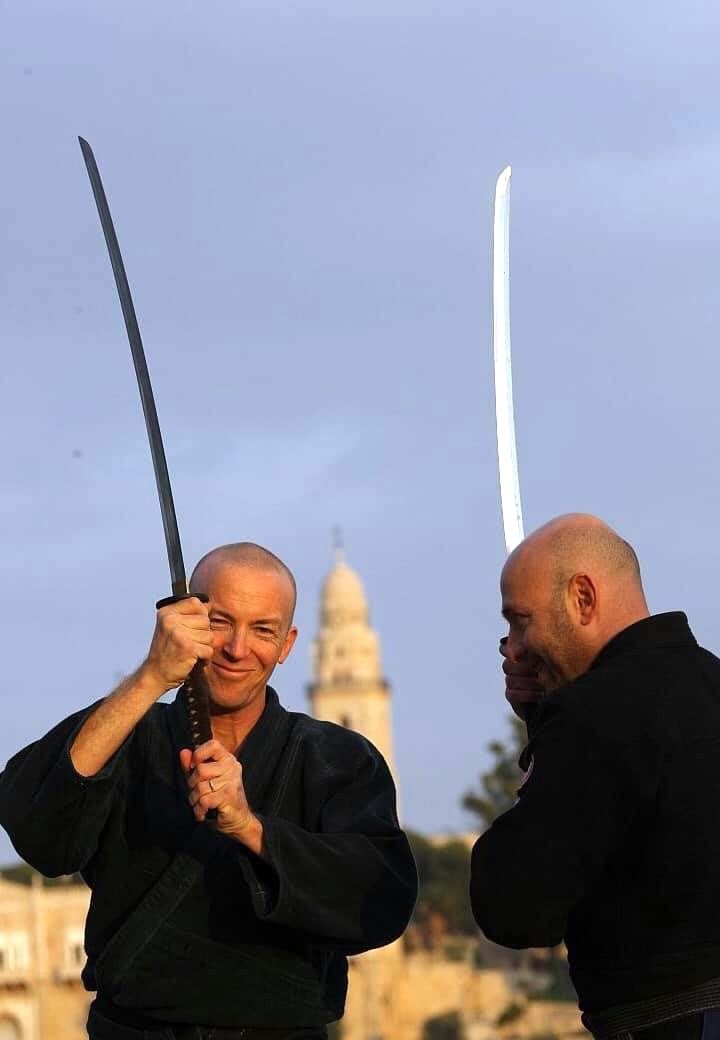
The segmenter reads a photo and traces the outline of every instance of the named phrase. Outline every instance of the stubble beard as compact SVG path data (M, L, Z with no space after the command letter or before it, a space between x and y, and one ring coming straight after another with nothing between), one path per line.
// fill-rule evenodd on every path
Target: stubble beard
M547 690L555 690L571 682L586 671L585 652L566 607L562 593L558 593L551 605L551 647L552 659L547 662L549 666L548 670L551 674L552 685Z

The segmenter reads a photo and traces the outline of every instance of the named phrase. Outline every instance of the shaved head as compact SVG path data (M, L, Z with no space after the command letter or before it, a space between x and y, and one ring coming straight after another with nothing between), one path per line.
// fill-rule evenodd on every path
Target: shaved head
M243 567L255 570L270 571L283 575L291 586L292 607L288 624L291 624L296 603L297 593L296 581L291 571L283 561L269 550L255 543L249 542L227 544L211 550L199 560L192 573L190 580L190 592L204 592L213 575L222 567Z
M502 573L503 614L510 624L509 646L517 660L531 661L547 688L553 688L582 674L605 645L623 629L648 615L637 555L630 544L599 518L588 514L572 513L555 518L532 533L509 556Z
M220 546L207 553L197 564L190 578L190 592L207 596L207 611L212 639L213 654L205 667L215 725L225 727L227 746L238 746L250 723L257 721L265 706L267 685L277 664L283 664L293 647L298 632L292 620L297 595L294 577L285 563L267 549L254 543L242 542Z
M592 569L621 582L628 581L641 587L641 576L638 558L632 546L603 521L589 514L573 513L555 518L531 534L515 552L529 552L545 557L552 570L555 583L561 587L578 571Z

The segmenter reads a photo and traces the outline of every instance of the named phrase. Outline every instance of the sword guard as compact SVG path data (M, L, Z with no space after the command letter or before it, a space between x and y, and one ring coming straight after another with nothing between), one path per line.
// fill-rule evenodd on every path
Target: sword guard
M178 595L174 595L160 599L156 603L156 609L160 609L189 598L195 598L204 603L209 603L209 597L203 593L195 593L189 592Z

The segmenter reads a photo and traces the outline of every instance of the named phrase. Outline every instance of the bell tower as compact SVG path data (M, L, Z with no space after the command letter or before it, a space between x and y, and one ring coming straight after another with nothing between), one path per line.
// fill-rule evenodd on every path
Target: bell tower
M365 593L360 577L346 564L343 547L336 538L335 563L323 583L320 600L319 632L312 645L312 680L307 689L312 713L315 717L351 728L368 738L382 754L395 778L392 738L390 687L382 674L379 637L371 626Z

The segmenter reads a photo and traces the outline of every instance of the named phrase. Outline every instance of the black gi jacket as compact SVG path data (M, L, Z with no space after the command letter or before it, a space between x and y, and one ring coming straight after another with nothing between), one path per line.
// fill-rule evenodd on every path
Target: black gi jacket
M527 772L515 806L497 819L472 850L471 901L476 920L490 940L515 948L552 946L565 939L572 979L592 1028L593 1014L622 1006L635 1007L634 1027L659 1016L652 1009L658 998L678 995L720 977L720 660L697 645L682 612L652 616L625 629L602 650L587 673L547 696L530 726L530 741L519 762Z
M49 877L80 871L93 892L86 925L85 987L98 990L97 1003L107 1017L139 1026L149 1020L222 1026L279 1028L322 1025L342 1015L347 983L346 955L381 946L399 937L408 923L417 894L417 874L408 843L397 822L394 785L382 755L360 734L283 709L269 687L265 711L239 751L249 803L263 821L266 863L237 842L194 820L179 762L178 749L191 746L181 691L172 704L156 703L103 771L87 779L75 772L69 754L72 739L92 707L70 717L11 759L0 778L0 818L20 856ZM147 940L141 931L156 913L159 899L157 880L165 871L164 889L195 880L177 906ZM151 888L134 921L141 927L113 969L101 954ZM191 858L169 867L177 851L192 838Z

